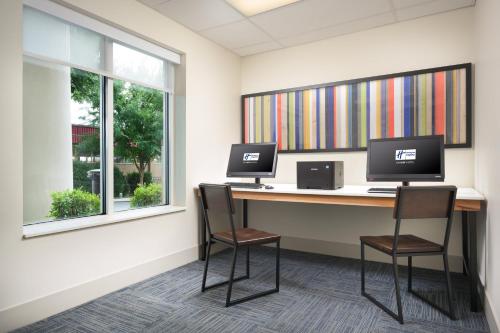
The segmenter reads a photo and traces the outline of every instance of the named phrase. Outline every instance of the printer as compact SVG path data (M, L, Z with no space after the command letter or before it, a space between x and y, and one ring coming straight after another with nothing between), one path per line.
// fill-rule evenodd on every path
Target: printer
M297 161L297 189L312 189L335 190L343 187L344 183L343 174L343 161Z

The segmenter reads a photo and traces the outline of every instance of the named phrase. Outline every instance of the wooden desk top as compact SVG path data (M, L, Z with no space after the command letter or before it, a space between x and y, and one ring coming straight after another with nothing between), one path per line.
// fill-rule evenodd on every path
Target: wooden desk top
M297 189L296 184L268 184L274 187L273 189L255 189L233 188L232 191L234 199L243 199L265 201L308 203L342 205L381 207L385 207L390 208L394 207L395 194L373 193L368 193L368 189L376 186L352 185L346 185L342 188L337 190L327 190ZM481 207L481 202L485 200L483 196L473 188L458 188L455 209L457 211L479 211ZM388 186L377 186L380 187L390 187Z

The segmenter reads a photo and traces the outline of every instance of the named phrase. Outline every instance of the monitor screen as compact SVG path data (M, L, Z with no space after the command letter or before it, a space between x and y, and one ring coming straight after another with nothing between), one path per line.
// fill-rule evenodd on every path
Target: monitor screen
M417 180L424 181L444 181L444 164L443 149L444 145L443 136L421 136L419 137L413 137L386 139L380 139L370 140L368 146L367 175L367 181L413 181Z
M265 144L233 144L231 149L227 172L227 177L274 177L277 157L277 145L274 143L267 143Z

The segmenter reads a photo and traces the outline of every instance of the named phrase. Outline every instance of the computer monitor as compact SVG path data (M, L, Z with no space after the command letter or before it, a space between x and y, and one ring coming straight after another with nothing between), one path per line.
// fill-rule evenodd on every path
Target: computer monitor
M410 181L444 181L445 176L444 159L444 138L440 135L434 135L432 136L425 136L398 138L382 139L374 139L369 141L367 147L367 181L401 181L404 185L408 185Z
M275 177L277 161L277 147L276 143L262 143L258 144L232 144L227 171L227 177L249 177L256 178L256 183L260 183L260 178L271 178Z

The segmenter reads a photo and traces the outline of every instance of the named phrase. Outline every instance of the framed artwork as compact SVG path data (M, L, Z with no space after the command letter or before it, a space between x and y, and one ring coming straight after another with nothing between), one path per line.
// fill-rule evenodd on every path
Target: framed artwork
M368 139L431 135L444 135L446 148L463 147L471 147L471 63L351 80L268 92L242 95L242 142L247 143L278 142L278 152L287 153L350 151L366 150Z

